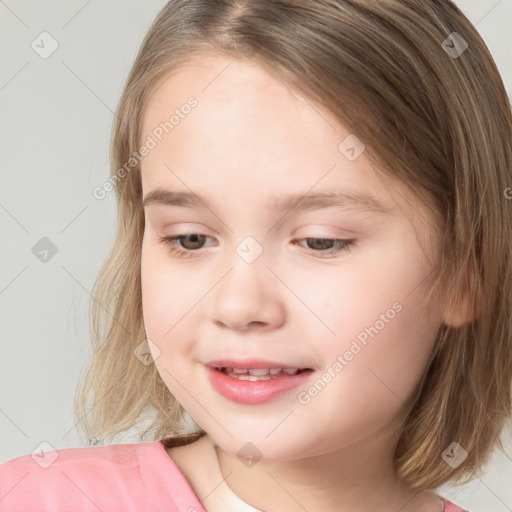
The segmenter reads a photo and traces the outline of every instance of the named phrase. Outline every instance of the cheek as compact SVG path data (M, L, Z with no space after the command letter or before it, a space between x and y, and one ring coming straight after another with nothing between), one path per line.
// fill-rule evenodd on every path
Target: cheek
M166 279L166 275L162 270L162 264L143 246L142 250L141 273L142 306L144 321L146 332L149 338L160 338L165 327L169 328L170 324L167 324L171 312L168 308L166 301L171 299L172 289L167 286Z
M142 307L146 335L158 348L160 353L155 365L161 370L164 364L166 368L175 370L174 365L178 365L177 355L189 358L193 357L194 343L198 338L197 331L201 321L206 303L204 298L212 284L207 276L201 276L186 265L170 264L169 257L165 248L155 246L145 240L142 245L141 268Z
M150 247L146 239L142 245L141 263L142 307L145 327L147 336L159 345L160 350L165 350L164 340L170 339L180 325L180 319L184 316L183 305L188 302L186 294L191 287L183 287L180 279L179 268L171 272L166 257L166 252L162 248Z
M180 403L187 403L187 396L183 394L183 387L177 383L184 381L182 357L187 357L191 349L189 339L186 334L193 328L189 322L193 321L194 309L187 313L191 308L188 303L198 301L186 296L187 287L176 281L180 278L179 272L171 271L165 261L165 251L146 250L143 245L141 268L142 306L146 336L152 341L151 351L153 356L155 367L169 390Z
M388 324L397 324L406 329L413 327L417 329L427 322L429 315L423 299L427 291L428 284L426 279L430 270L428 264L419 260L418 254L405 249L399 250L392 247L379 246L378 250L361 253L352 259L348 258L346 263L329 268L305 267L299 272L292 268L289 272L282 272L283 278L300 301L288 301L289 306L295 309L301 315L294 317L297 322L309 324L315 329L309 339L313 341L320 336L331 346L336 347L340 340L354 337L374 325L380 330L388 330ZM283 290L283 298L286 299L286 290Z
M303 330L307 339L322 341L315 346L326 368L333 367L337 361L336 369L331 370L344 385L332 387L332 391L347 400L347 393L355 393L369 400L405 401L413 390L424 371L432 351L441 319L435 307L428 307L424 300L429 284L427 277L431 269L420 253L402 245L399 249L389 247L378 254L369 254L365 262L353 268L344 269L342 277L326 276L317 279L315 286L307 290L305 284L301 291L308 299L308 304L314 312L318 311L322 324L313 314L305 313Z

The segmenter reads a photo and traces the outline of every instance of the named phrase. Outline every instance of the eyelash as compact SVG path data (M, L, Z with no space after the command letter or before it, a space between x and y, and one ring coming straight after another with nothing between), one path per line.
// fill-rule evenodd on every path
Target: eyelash
M318 240L334 242L337 244L337 247L325 250L319 250L309 249L314 253L321 254L325 254L329 256L333 256L338 253L344 251L349 253L355 244L356 240L352 239L347 239L312 237L308 237L298 240ZM169 253L177 257L185 257L183 258L193 257L193 254L200 251L200 249L192 250L181 249L177 245L178 239L191 235L207 236L197 233L189 233L168 237L164 237L160 238L160 242L168 246Z

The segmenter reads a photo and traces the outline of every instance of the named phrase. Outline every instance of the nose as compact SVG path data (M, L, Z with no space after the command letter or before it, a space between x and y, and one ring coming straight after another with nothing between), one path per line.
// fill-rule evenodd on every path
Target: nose
M233 258L231 267L220 279L211 292L209 300L208 310L211 321L221 327L242 331L257 329L262 330L270 330L280 327L285 321L285 305L283 299L283 289L275 273L267 267L267 259L262 255L255 261L248 263L240 259Z

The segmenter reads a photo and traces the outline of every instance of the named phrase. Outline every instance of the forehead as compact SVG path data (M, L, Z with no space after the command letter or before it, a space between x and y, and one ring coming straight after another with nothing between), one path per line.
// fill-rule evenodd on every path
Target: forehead
M249 202L267 204L269 196L275 197L285 193L299 195L309 192L346 189L379 196L384 203L393 203L389 191L376 174L364 152L358 158L349 160L343 152L355 136L325 108L293 92L257 65L228 59L220 56L210 56L194 59L167 75L152 93L143 116L141 142L153 138L156 146L140 162L144 196L156 188L176 189L197 194L217 204L230 198L241 206ZM194 108L183 108L191 97L197 102ZM161 141L155 136L155 132L161 134ZM168 121L174 115L172 126Z
M202 56L194 56L190 59L180 64L161 78L152 92L143 115L143 131L147 132L157 123L161 122L162 116L173 111L192 95L210 111L213 107L233 109L237 107L258 104L263 108L262 114L272 98L272 106L287 107L289 102L296 102L298 107L308 104L302 96L295 94L283 84L270 75L260 66L255 63L231 59L220 55L210 54Z

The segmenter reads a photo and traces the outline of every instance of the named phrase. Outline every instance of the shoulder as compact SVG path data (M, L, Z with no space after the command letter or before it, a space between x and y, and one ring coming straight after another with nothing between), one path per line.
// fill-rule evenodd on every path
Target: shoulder
M157 449L156 442L72 448L43 451L16 457L0 465L0 509L11 512L24 510L37 509L42 511L71 509L85 511L110 510L110 505L114 504L121 509L132 510L126 500L128 495L136 500L139 492L144 495L140 474L140 461L142 453ZM130 493L125 493L128 488Z
M26 471L30 471L43 477L71 469L74 473L82 473L92 477L97 475L96 470L105 469L115 467L119 469L132 466L137 459L137 452L138 444L121 444L116 445L70 448L41 450L33 453L19 456L9 460L0 465L0 469L4 478ZM91 467L95 467L95 472L90 471Z

